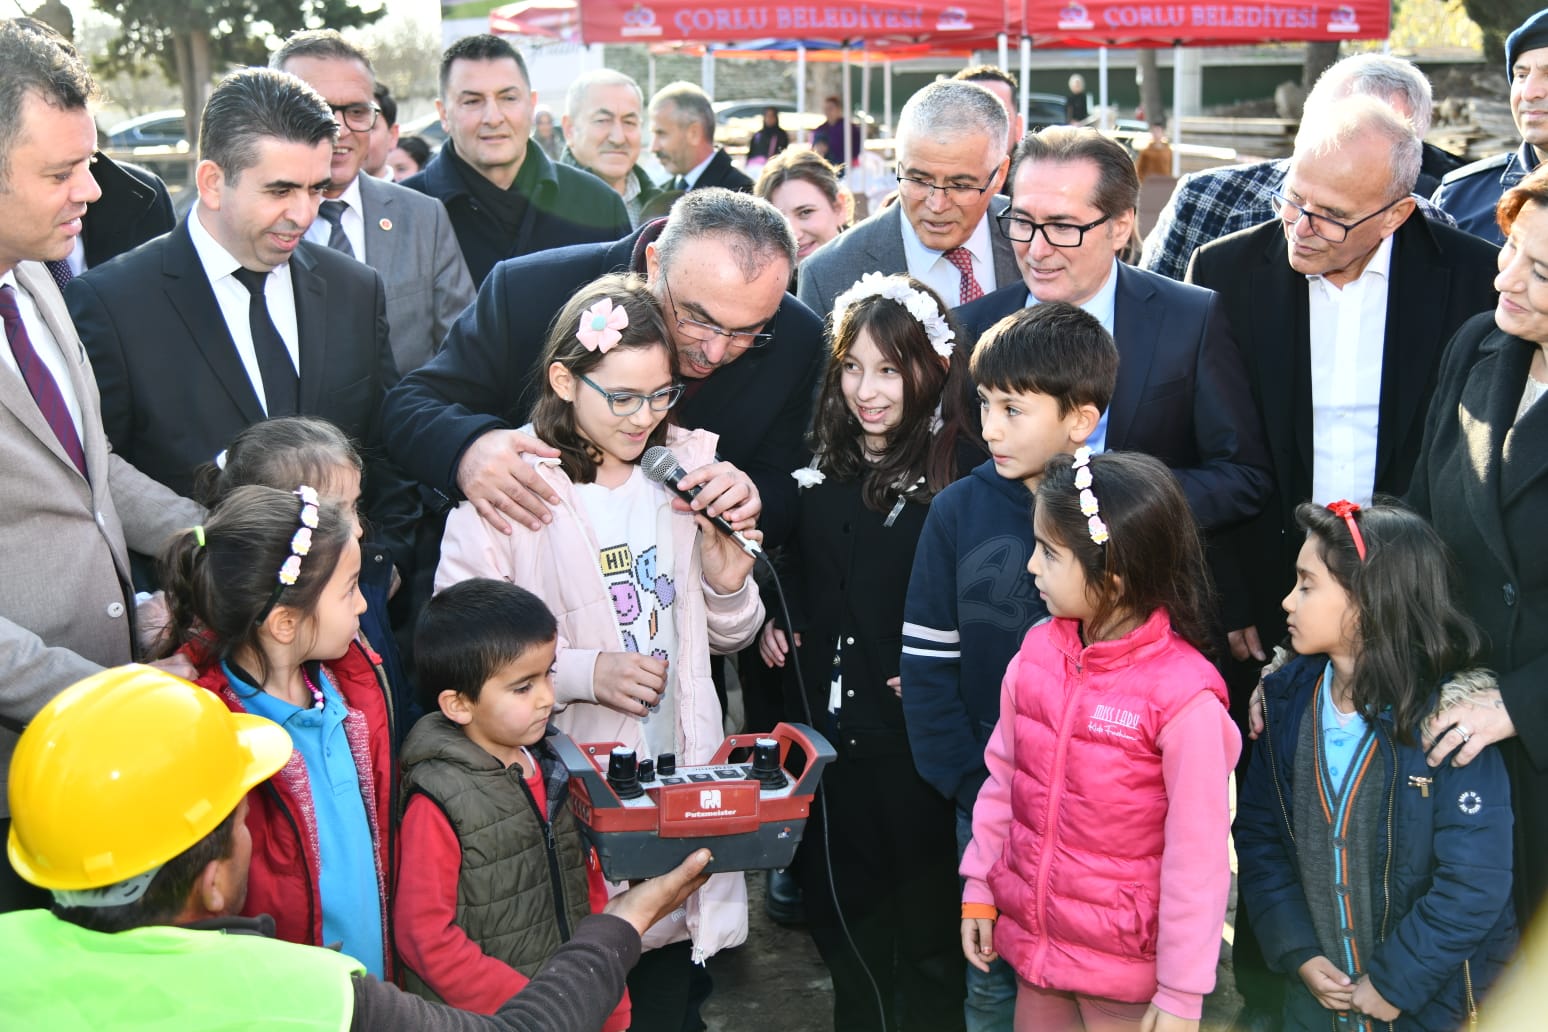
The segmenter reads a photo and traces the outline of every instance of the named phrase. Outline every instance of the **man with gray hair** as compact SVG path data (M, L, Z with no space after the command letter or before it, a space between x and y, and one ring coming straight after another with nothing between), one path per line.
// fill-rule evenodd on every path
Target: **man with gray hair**
M653 222L616 243L581 246L500 262L454 327L442 352L389 393L384 415L389 453L421 482L454 500L468 499L490 524L506 530L508 518L535 529L556 499L521 454L557 454L522 431L535 398L536 367L553 317L576 290L606 273L641 273L660 302L688 391L674 410L679 425L715 431L722 462L691 471L683 486L705 485L695 505L740 525L757 517L769 548L787 533L794 519L795 483L789 474L807 461L802 439L826 350L820 320L785 290L794 261L794 240L781 213L761 199L723 189L693 190L677 201L668 220Z
M1346 499L1365 506L1375 494L1404 494L1423 438L1424 423L1443 347L1466 318L1494 306L1495 246L1459 230L1416 216L1412 189L1420 163L1420 145L1409 120L1373 97L1354 96L1320 107L1317 118L1302 124L1283 184L1272 193L1276 218L1203 246L1193 256L1188 281L1218 291L1246 362L1254 400L1263 417L1279 505L1259 519L1259 535L1242 553L1243 584L1253 593L1248 622L1234 621L1231 645L1236 658L1261 657L1263 642L1278 641L1284 622L1277 603L1290 582L1301 539L1293 517L1296 504Z
M715 144L716 120L709 96L699 86L686 82L674 82L659 90L650 102L652 151L672 178L665 184L665 188L685 191L708 187L720 187L746 193L752 192L752 179L733 166L729 154Z
M1005 108L993 93L973 81L941 80L929 84L909 98L900 115L897 139L899 200L818 249L801 264L799 297L821 316L831 311L835 298L867 272L908 274L933 288L950 306L964 304L1018 280L1017 263L1008 239L992 231L990 209L1002 210L1008 200L997 194L1006 180L1009 119Z
M1140 266L1181 281L1194 250L1211 241L1274 217L1269 193L1282 185L1290 159L1275 160L1211 169L1182 177L1146 239ZM1431 122L1432 96L1429 81L1413 63L1387 54L1369 53L1347 57L1327 69L1315 84L1303 107L1303 122L1310 121L1322 106L1350 95L1368 95L1384 102L1411 121L1416 137L1422 142ZM1425 216L1451 226L1454 219L1425 200L1446 173L1460 165L1460 159L1432 145L1422 143L1422 161L1415 188L1417 205Z
M624 73L604 68L582 74L572 82L567 92L562 124L565 147L558 161L591 172L620 194L633 226L639 227L643 207L661 191L637 163L641 152L643 94L637 83Z

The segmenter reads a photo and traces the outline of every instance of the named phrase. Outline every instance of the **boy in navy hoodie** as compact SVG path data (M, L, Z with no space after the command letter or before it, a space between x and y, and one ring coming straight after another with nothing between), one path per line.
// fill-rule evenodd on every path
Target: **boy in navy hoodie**
M1099 320L1071 304L1046 302L1006 317L983 334L970 360L991 459L934 498L918 544L906 602L901 663L902 702L915 762L922 777L956 804L959 856L970 838L973 804L987 775L983 752L999 716L999 686L1028 629L1048 616L1027 569L1031 552L1033 492L1050 457L1078 449L1099 425L1115 387L1119 352ZM1000 960L986 974L968 968L967 1031L1011 1030L1016 990L1015 974Z

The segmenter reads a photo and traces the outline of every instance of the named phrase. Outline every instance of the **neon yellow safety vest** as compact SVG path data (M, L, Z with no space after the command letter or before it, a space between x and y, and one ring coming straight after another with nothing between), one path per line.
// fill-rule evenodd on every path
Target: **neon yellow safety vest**
M356 960L332 951L250 935L155 926L111 934L90 931L59 919L42 909L0 914L0 1023L9 1028L72 1032L113 1032L156 1029L218 1032L264 1028L347 1032L354 1009L353 975L365 971Z

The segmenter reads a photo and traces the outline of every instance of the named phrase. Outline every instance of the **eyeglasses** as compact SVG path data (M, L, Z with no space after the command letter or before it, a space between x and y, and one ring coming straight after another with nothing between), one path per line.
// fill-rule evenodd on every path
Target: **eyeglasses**
M764 347L773 340L773 334L766 332L734 331L728 330L714 324L702 322L682 316L671 292L669 283L663 274L662 281L673 309L678 331L688 338L700 343L707 343L718 338L727 338L726 346L745 349Z
M375 104L358 103L347 105L329 105L335 116L340 118L343 125L350 130L361 132L369 132L376 123L380 110Z
M910 200L927 202L936 191L944 192L949 200L962 204L970 203L980 197L990 189L993 184L994 173L990 173L989 181L983 186L964 185L958 184L938 185L925 180L910 178L903 175L903 170L899 167L896 171L899 193Z
M1313 234L1332 243L1343 243L1347 238L1348 234L1360 225L1377 217L1405 199L1406 195L1397 198L1376 211L1351 223L1344 223L1325 215L1314 213L1295 203L1275 189L1271 194L1271 205L1276 215L1292 229L1304 218Z
M1007 211L996 216L1002 232L1010 241L1031 243L1040 229L1049 245L1060 248L1076 248L1082 245L1085 233L1111 220L1112 215L1105 215L1084 225L1055 222L1040 223L1011 213Z
M620 417L628 416L637 412L648 402L650 409L655 412L664 412L670 410L680 398L684 390L684 384L675 384L647 395L636 392L616 392L608 391L583 374L577 374L580 380L604 396L607 400L612 414Z

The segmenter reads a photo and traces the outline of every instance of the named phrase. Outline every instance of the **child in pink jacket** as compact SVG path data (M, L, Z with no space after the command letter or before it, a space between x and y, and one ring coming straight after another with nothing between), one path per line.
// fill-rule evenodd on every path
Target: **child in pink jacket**
M638 277L606 276L578 292L556 318L539 368L542 384L530 431L560 452L558 459L531 458L538 472L561 500L550 523L535 531L513 524L510 535L490 527L467 502L449 515L434 585L438 590L474 576L513 581L538 595L558 617L554 725L578 741L617 741L634 748L641 759L672 751L682 764L705 763L723 741L722 712L710 675L710 652L732 653L754 639L765 613L751 575L753 559L703 517L674 511L670 492L646 477L638 462L648 446L667 445L688 471L714 461L715 435L670 426L666 415L684 391L656 299ZM690 965L746 939L746 892L741 873L717 874L689 899L685 910L660 921L645 937L646 950L662 949L632 975L628 986L636 1018L645 1028L658 1000L686 999ZM681 1028L682 1020L670 1014L662 1025Z
M1053 619L1030 630L1002 683L1001 716L985 753L989 776L973 808L973 839L964 856L963 948L969 962L982 969L1002 955L1018 974L1016 1028L1197 1030L1204 996L1212 989L1230 882L1228 780L1240 750L1240 735L1227 713L1225 684L1203 654L1210 589L1199 534L1177 481L1159 461L1136 453L1095 454L1083 449L1050 461L1036 495L1033 554L1028 566Z

